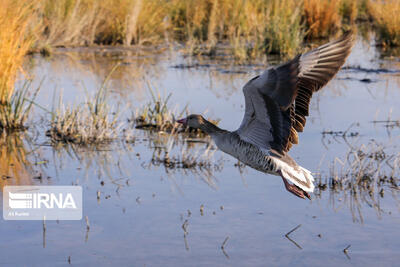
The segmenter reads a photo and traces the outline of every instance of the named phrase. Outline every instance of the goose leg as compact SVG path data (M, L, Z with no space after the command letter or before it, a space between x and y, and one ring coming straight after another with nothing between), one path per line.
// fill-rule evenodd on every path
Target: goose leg
M311 199L309 194L297 186L293 184L289 184L289 182L280 174L281 177L284 183L286 190L290 192L298 197L305 199L307 197L309 199Z

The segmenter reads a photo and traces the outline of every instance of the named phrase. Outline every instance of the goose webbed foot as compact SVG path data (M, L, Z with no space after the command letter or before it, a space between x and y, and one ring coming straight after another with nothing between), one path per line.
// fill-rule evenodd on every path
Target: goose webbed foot
M289 183L285 178L281 176L285 186L286 190L290 192L300 198L305 199L307 197L309 199L311 199L310 194L306 192L297 186L293 184L289 184Z

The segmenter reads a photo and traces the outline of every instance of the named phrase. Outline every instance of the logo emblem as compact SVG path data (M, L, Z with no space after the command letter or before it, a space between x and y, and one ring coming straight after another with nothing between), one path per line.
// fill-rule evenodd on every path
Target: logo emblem
M6 220L43 220L44 218L47 220L81 220L82 216L82 190L81 186L5 186L3 192L3 218Z

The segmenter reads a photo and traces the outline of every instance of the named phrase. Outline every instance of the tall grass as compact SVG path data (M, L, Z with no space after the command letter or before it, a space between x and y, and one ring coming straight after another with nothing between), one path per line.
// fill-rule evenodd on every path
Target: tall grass
M36 24L37 1L26 1L4 0L1 2L0 15L0 130L7 129L22 128L31 107L25 98L28 94L27 92L29 83L25 83L23 87L16 91L15 86L17 75L24 72L21 67L25 56L28 51L32 46L35 40L35 33L37 29Z
M99 44L148 45L170 44L175 42L184 43L189 52L214 54L218 45L223 44L231 48L232 53L237 59L263 58L266 53L277 53L283 55L293 55L304 40L304 35L309 39L330 37L347 24L353 24L359 16L364 18L368 6L369 14L383 30L383 37L397 40L398 25L397 16L399 1L361 0L256 0L249 1L235 0L62 0L35 0L40 2L37 9L39 23L41 27L40 40L36 43L36 47L77 46ZM31 5L28 0L20 0L18 5L27 6ZM17 8L12 8L15 14L24 14ZM10 31L21 33L20 30L10 29Z
M266 52L292 56L297 53L304 37L303 27L301 24L301 11L297 1L283 0L278 1L273 1L272 6L269 10L269 15L268 26L265 31L265 38L264 42L266 47Z
M327 37L334 32L338 30L341 24L341 19L339 15L339 8L340 0L304 0L304 14L305 20L307 27L307 36L310 38L322 38Z
M0 94L0 104L4 105L11 100L12 95L17 74L21 67L25 55L32 45L34 41L33 35L31 34L31 24L34 18L34 4L25 1L3 0L1 4L0 13Z
M164 42L177 41L185 43L190 51L196 52L199 47L205 45L210 52L218 43L227 41L232 47L233 54L239 58L255 57L270 52L285 54L291 54L302 39L300 23L301 18L300 5L294 0L256 0L252 1L232 0L172 0L168 1L156 0L106 0L102 1L90 0L42 0L42 17L43 30L40 46L61 46L103 44L158 44Z
M169 5L169 1L151 0L106 0L102 1L92 0L61 0L57 1L49 0L42 0L43 15L42 18L44 29L42 36L44 40L41 45L48 44L52 46L78 45L91 45L95 43L111 44L122 43L126 45L147 43L156 43L163 37L164 31L164 19L167 14L166 10Z
M104 12L101 5L102 1L90 0L60 0L56 1L46 0L41 1L42 13L42 18L41 22L43 26L42 36L40 46L48 45L53 46L80 45L90 45L94 43L97 32L101 22L106 14Z
M341 15L342 19L343 20L349 23L354 23L359 15L359 9L361 9L362 11L363 5L366 0L342 0L340 1L339 10L339 14Z
M309 39L318 38L325 38L335 33L345 24L354 22L360 13L364 14L367 5L372 17L382 30L384 38L398 39L398 11L399 1L361 0L257 0L250 1L236 0L60 0L34 0L39 3L34 11L30 0L5 0L5 8L1 8L2 17L9 16L15 23L10 23L11 27L7 27L7 31L25 37L25 30L31 22L24 18L36 12L41 31L36 47L73 46L104 44L142 45L147 44L155 45L163 43L183 42L192 53L202 52L206 47L207 53L213 54L217 45L222 43L228 44L236 58L261 58L267 53L278 53L282 55L293 55L303 41L305 32ZM3 24L10 20L3 19ZM21 46L23 52L25 46Z
M379 38L379 42L383 45L394 46L400 46L400 1L396 0L372 0L368 2L367 10L373 19L376 27Z
M248 1L233 0L229 1L214 0L198 1L182 1L176 0L172 8L171 17L172 23L175 27L174 34L176 38L185 40L189 47L195 47L205 43L210 53L218 43L228 43L232 50L232 54L238 59L242 59L264 57L266 53L276 53L284 55L292 55L302 40L301 14L299 5L295 1L289 0L268 0L264 1L260 0Z

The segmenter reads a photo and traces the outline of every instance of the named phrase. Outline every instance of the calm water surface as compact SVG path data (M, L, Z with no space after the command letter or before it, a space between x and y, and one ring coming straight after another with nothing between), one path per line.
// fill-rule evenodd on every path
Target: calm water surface
M53 148L43 134L48 127L43 117L47 114L36 107L35 124L25 136L7 141L13 149L3 147L0 174L13 177L3 178L2 184L24 184L79 185L83 187L84 208L83 215L88 217L91 227L87 231L85 221L48 221L45 233L40 221L0 221L0 266L53 266L62 265L91 266L107 265L136 266L318 266L354 265L359 266L395 266L399 261L400 229L399 190L386 186L384 196L374 193L375 204L361 198L355 201L344 191L333 192L328 189L312 196L312 201L297 198L286 191L280 178L237 166L237 161L212 147L208 155L203 155L210 140L199 143L174 142L167 134L152 134L138 130L134 132L136 139L133 145L118 141L107 147L93 150L68 146ZM262 71L264 66L231 66L214 61L186 59L174 51L152 54L106 49L102 52L62 51L47 59L36 56L31 59L27 68L36 85L44 81L36 102L50 110L54 95L62 92L64 104L81 102L98 88L116 63L122 63L112 75L108 87L111 92L110 105L117 106L123 111L122 120L126 120L134 110L150 100L149 87L163 96L172 95L169 103L171 108L180 111L187 105L192 113L206 113L206 117L221 119L220 127L233 130L240 124L244 109L244 101L241 90L246 81ZM373 139L386 146L394 155L398 151L400 127L387 128L382 124L373 124L373 120L400 120L400 58L381 58L374 47L359 41L347 62L346 66L325 89L314 95L305 133L300 134L300 144L291 149L291 154L300 164L314 173L316 177L330 178L335 158L344 159L351 145L357 146L368 143ZM170 144L172 156L199 156L198 160L208 163L207 167L191 169L168 168L154 160ZM324 131L343 131L349 129L358 136L346 139L320 134ZM302 225L288 237L284 235L298 225ZM181 64L194 67L180 69ZM349 245L347 256L342 250ZM228 236L223 250L220 246ZM42 179L33 178L41 173Z

